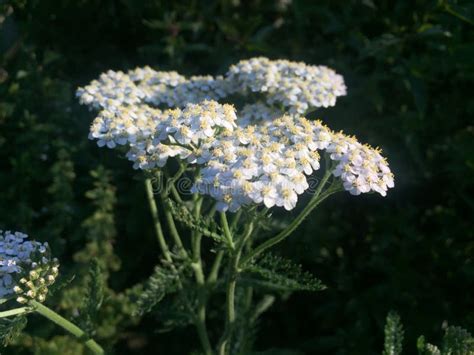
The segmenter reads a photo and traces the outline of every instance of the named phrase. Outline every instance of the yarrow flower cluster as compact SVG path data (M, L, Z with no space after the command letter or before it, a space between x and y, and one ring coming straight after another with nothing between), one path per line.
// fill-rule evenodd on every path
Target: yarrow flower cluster
M135 69L125 73L121 71L114 71L110 70L102 74L98 80L94 80L87 87L79 88L77 93L81 103L91 106L96 109L104 109L108 111L113 111L118 107L125 105L130 106L144 103L155 106L182 107L189 103L198 103L204 100L217 100L228 95L230 91L229 83L221 76L217 77L209 76L193 76L187 78L175 72L164 72L156 71L149 67Z
M53 284L58 274L58 263L57 259L51 258L48 244L27 240L28 236L20 232L0 231L0 297L8 297L15 294L18 302L25 303L30 299L34 299L40 302L44 301L50 285Z
M320 156L318 150L323 149L330 143L330 130L319 122L311 122L302 117L295 119L289 116L284 116L260 126L249 125L245 128L239 128L232 134L226 134L222 137L204 145L205 154L208 158L205 167L201 169L201 173L194 185L193 191L209 195L218 201L217 209L235 211L241 206L253 203L258 204L263 203L267 207L279 206L289 210L295 207L297 200L297 195L303 193L309 186L305 175L310 175L314 171L319 169Z
M79 88L77 94L81 102L94 108L114 111L118 106L127 105L148 104L153 106L182 107L189 103L198 103L204 100L219 100L235 94L246 95L250 93L262 94L262 104L269 106L278 105L283 107L290 113L303 114L309 110L321 107L334 106L338 97L346 95L346 87L342 76L338 75L334 70L324 66L314 66L303 63L284 60L271 60L261 57L241 61L237 64L231 66L225 76L192 76L188 78L172 71L168 72L156 71L149 67L139 68L126 72L109 70L84 88Z
M265 100L268 105L281 105L290 113L303 114L313 108L334 106L338 96L346 95L346 88L343 78L330 68L323 66L314 66L286 60L277 60L273 61L262 57L242 61L230 67L227 78L233 85L233 91L242 92L265 93Z
M325 153L332 162L332 174L341 180L345 189L355 195L373 191L385 196L387 189L393 187L393 176L386 161L377 149L361 144L353 137L334 132L320 122L307 120L301 114L313 108L333 106L337 97L347 93L343 78L327 67L309 65L281 60L272 61L263 57L242 61L231 67L224 77L196 77L186 78L174 72L158 72L148 67L135 69L127 73L110 71L77 92L81 102L101 111L91 126L89 137L97 140L97 145L111 147L128 146L126 155L136 169L146 170L164 167L171 156L187 164L201 166L192 188L193 192L209 195L217 201L216 209L235 211L244 205L263 204L267 207L280 206L291 211L295 206L299 195L309 188L307 177L320 168L320 155ZM241 108L217 102L236 95L249 98ZM250 101L257 95L257 101Z
M344 188L352 194L357 195L373 191L385 196L388 188L394 188L394 179L387 162L385 158L381 156L379 149L375 149L367 145L363 145L354 138L340 133L335 133L332 137L331 143L326 150L330 155L330 159L338 162L332 174L341 178Z

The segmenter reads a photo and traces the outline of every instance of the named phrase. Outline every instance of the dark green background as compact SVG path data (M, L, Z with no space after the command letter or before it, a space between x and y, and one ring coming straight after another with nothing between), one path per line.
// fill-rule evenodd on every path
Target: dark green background
M78 254L90 240L104 234L122 263L100 250L85 251L101 258L111 273L109 286L118 292L146 278L158 260L140 174L114 151L98 148L86 138L93 115L74 98L75 90L108 69L123 70L145 65L186 74L222 74L228 66L241 59L259 55L328 65L345 77L349 95L338 100L337 107L319 111L310 117L319 117L333 129L356 135L361 140L382 148L396 177L396 186L385 199L377 195L353 197L343 193L320 207L276 252L294 259L323 280L330 287L322 293L302 293L280 298L263 318L256 341L256 350L287 349L287 354L376 354L382 351L384 318L390 309L398 310L406 327L406 354L415 353L415 339L423 333L431 343L439 343L443 324L457 324L474 331L474 235L473 231L474 127L474 5L472 1L293 0L285 9L277 6L278 1L232 1L36 0L0 1L0 180L0 227L24 231L40 240L48 240L62 263L62 278L84 273L88 266ZM184 354L199 348L192 326L163 335L154 331L161 320L150 315L138 324L119 326L102 339L120 354ZM26 333L45 339L61 332L32 316ZM33 336L5 352L53 354L55 350L38 350ZM79 303L65 300L64 293L48 300L50 305L60 304L59 311L72 316ZM110 209L104 213L110 224L83 221L101 209L100 197L110 202ZM85 195L102 176L111 196Z

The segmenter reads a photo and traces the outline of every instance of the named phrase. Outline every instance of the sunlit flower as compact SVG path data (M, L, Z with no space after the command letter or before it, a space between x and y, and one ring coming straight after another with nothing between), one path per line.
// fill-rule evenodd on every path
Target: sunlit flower
M128 150L126 156L136 169L150 170L164 167L170 158L182 160L188 164L201 166L191 191L215 198L217 210L234 212L243 206L262 203L268 208L278 206L290 210L296 206L298 197L309 188L308 177L320 168L321 155L327 155L334 162L331 166L334 179L340 179L345 189L354 195L373 191L385 196L388 188L394 187L393 176L386 161L377 150L360 143L353 137L333 132L320 121L309 121L301 115L316 108L334 106L337 98L346 94L346 88L342 77L329 68L284 60L271 60L260 57L241 61L231 67L223 77L197 76L187 78L175 72L159 72L148 67L134 69L127 73L110 71L77 92L81 102L101 110L91 126L89 137L97 141L97 145L112 148L124 145ZM236 98L243 104L239 107L218 102Z
M226 76L234 91L239 92L249 91L255 93L264 93L267 104L272 105L276 103L282 105L291 113L303 114L313 108L334 106L338 96L346 95L346 87L342 77L326 66L313 66L303 63L284 60L272 60L262 57L258 57L247 60L243 60L232 66Z

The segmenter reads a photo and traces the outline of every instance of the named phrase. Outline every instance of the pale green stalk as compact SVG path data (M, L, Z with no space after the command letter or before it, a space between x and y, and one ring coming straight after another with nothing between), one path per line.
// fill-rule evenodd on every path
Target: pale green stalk
M230 248L233 249L235 248L234 243L229 226L227 219L226 213L224 212L220 212L221 222L224 233L224 235Z
M147 178L145 181L145 185L151 214L154 225L156 237L157 237L159 245L166 261L172 264L172 259L170 251L165 239L159 217L158 208L155 200L154 195L151 179Z
M202 346L206 355L214 354L211 346L206 326L206 305L207 301L206 288L206 284L202 266L201 251L201 244L202 234L193 230L192 235L192 255L193 261L192 266L194 271L196 282L198 286L198 299L197 312L195 324ZM202 196L194 195L194 208L193 213L195 218L198 219L201 214L201 208L203 200Z
M235 215L231 223L230 228L230 229L232 232L236 230L237 225L241 217L242 213L242 209L239 209Z
M224 250L219 250L216 254L211 270L208 276L207 283L212 286L217 282L217 279L222 261L224 254Z
M182 256L188 258L188 254L185 248L184 247L182 242L178 231L170 208L169 207L164 209L164 214L167 222L168 228L173 239L173 240ZM166 200L167 196L163 194L160 195L163 205L167 206Z
M12 309L5 311L0 312L0 318L1 318L18 315L31 311L31 308L27 307L21 307L13 309Z
M174 183L181 177L186 170L186 164L184 164L180 163L180 166L177 172L173 177L169 178L166 184L165 193L163 194L168 195L169 193L171 188L174 187Z
M55 323L83 342L85 346L95 354L102 355L105 353L101 346L92 339L81 329L49 308L38 302L32 299L29 303L35 311L51 321Z
M228 239L232 242L231 255L229 262L226 292L226 320L224 333L219 343L219 354L224 355L229 353L229 342L232 336L236 319L235 306L235 294L237 278L239 273L239 263L242 251L248 238L251 236L253 229L253 220L248 224L244 233L238 241L237 245L234 249L234 246L227 222L227 219L225 213L221 213L221 218L222 224L225 234L228 234Z

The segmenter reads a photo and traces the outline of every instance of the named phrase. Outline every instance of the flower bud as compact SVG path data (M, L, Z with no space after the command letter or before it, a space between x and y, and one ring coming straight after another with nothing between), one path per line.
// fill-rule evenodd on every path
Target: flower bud
M24 297L21 296L19 297L15 300L19 303L24 304L28 302L28 300Z

